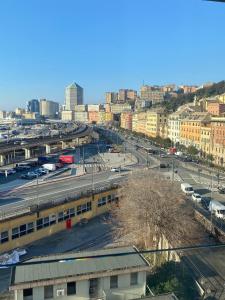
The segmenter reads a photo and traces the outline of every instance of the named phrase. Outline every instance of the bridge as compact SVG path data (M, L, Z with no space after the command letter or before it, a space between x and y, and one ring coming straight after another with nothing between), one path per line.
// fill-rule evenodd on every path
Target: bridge
M85 141L89 141L94 134L92 129L86 125L82 125L82 126L72 132L68 134L61 134L58 136L50 137L52 136L41 138L35 138L31 139L24 144L20 145L10 144L5 143L0 146L0 166L3 166L9 164L18 162L22 160L37 157L38 155L42 155L49 154L65 149L69 147L76 146Z

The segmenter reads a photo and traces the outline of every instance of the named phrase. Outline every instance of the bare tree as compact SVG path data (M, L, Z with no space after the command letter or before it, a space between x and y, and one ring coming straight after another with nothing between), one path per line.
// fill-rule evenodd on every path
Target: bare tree
M115 231L117 237L126 236L126 243L132 243L142 247L150 247L157 248L160 240L164 237L174 245L186 244L194 241L198 237L200 232L198 223L194 220L193 209L184 198L180 191L180 187L178 183L173 183L165 178L159 173L151 171L141 171L131 176L121 189L119 206L112 211L113 217L116 224Z

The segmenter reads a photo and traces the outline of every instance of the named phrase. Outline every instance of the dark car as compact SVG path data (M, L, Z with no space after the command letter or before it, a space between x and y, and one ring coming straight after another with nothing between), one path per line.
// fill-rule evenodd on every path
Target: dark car
M169 166L167 164L161 163L160 164L160 168L167 168Z
M205 197L204 196L201 200L201 202L200 202L203 208L207 210L209 210L210 199Z

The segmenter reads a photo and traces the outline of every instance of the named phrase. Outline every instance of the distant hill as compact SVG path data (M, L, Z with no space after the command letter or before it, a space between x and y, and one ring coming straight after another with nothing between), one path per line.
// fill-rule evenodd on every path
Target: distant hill
M179 94L177 98L171 98L173 99L167 101L163 104L165 108L169 111L176 111L178 107L184 104L191 102L193 102L195 95L199 98L208 97L210 97L218 95L225 93L225 80L220 82L219 82L212 85L212 86L200 89L197 92L188 94Z

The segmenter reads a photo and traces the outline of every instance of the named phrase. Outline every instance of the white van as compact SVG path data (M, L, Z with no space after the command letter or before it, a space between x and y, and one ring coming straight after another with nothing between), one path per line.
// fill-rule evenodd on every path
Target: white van
M210 200L209 207L209 211L215 215L216 217L221 219L225 219L225 206L219 202L214 200L212 200L211 202Z
M194 192L193 188L190 184L186 183L182 183L181 185L181 189L186 195L190 195L194 194Z

